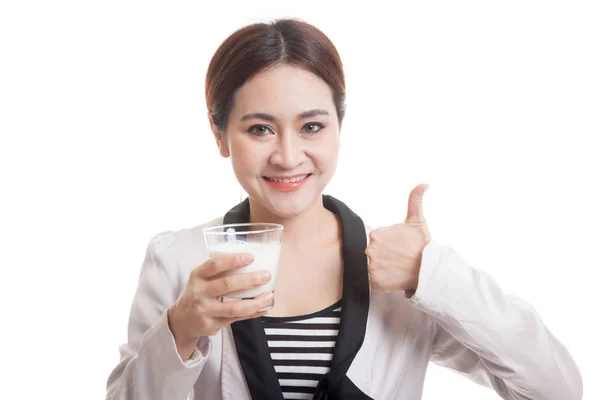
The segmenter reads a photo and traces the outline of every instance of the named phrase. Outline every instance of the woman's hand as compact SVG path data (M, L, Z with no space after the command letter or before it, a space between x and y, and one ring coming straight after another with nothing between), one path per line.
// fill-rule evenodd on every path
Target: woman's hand
M370 242L365 252L369 259L369 265L370 283L373 288L384 291L402 290L410 293L415 291L417 287L421 261L422 251L431 238L423 213L422 198L429 185L421 184L412 190L409 197L407 216L405 222L387 227L375 229L370 233Z
M254 288L262 285L270 281L271 277L267 271L234 274L222 277L223 273L232 271L250 264L253 260L253 255L244 253L239 254L221 255L213 257L194 269L190 274L188 281L178 300L168 309L168 316L169 326L176 342L178 351L183 360L187 360L193 355L197 342L201 337L214 335L223 327L237 321L266 315L266 311L259 312L271 304L273 293L265 292L253 299L220 302L219 298L238 291Z

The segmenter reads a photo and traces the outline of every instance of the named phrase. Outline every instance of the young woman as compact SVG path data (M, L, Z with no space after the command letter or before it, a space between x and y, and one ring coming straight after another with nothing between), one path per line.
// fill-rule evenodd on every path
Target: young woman
M210 124L222 157L230 157L236 177L250 197L216 220L188 229L160 234L150 241L131 310L128 342L121 347L121 361L109 377L107 399L131 400L240 399L420 399L429 361L444 365L497 392L503 399L581 400L582 378L567 349L549 332L534 309L522 300L505 295L491 276L472 267L450 248L431 239L423 213L422 196L428 185L418 185L409 195L405 223L372 230L342 202L322 193L336 170L344 112L345 90L342 63L334 46L320 30L299 20L285 19L269 24L252 24L234 33L217 49L206 75L206 98ZM253 299L234 302L219 302L222 295L260 286L271 279L267 272L221 275L252 263L252 258L242 254L209 258L203 243L203 227L242 222L276 222L285 227L275 293L277 301L268 314L259 311L273 302L272 293L264 293Z

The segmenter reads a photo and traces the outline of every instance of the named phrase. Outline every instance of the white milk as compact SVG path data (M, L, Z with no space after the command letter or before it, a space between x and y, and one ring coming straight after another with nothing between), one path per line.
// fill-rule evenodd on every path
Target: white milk
M239 241L224 243L212 244L209 249L209 255L211 258L220 254L245 253L249 253L253 254L255 261L249 265L235 270L224 275L261 271L265 270L269 271L271 275L271 280L266 284L256 288L229 294L228 297L243 298L253 298L266 291L274 291L275 284L279 262L281 244L278 242L269 242L265 243L255 242L250 243Z

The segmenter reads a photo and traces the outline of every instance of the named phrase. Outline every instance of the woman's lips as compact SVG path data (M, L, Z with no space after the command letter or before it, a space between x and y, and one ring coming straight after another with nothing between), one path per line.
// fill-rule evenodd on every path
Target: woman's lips
M305 184L312 174L307 174L289 178L275 177L263 177L266 183L271 187L277 190L285 192L290 192L298 190Z

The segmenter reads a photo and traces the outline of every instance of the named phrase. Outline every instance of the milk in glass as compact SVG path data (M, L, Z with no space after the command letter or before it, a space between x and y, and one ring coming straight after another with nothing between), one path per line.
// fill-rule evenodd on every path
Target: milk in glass
M228 294L227 297L242 298L253 298L266 291L274 292L275 283L279 261L281 244L280 242L248 242L235 240L237 241L232 241L212 244L208 250L211 258L220 254L245 253L249 253L253 254L255 261L246 266L224 274L229 275L237 273L245 273L266 270L271 274L271 280L262 286L247 290Z

